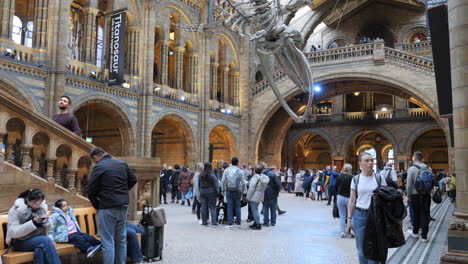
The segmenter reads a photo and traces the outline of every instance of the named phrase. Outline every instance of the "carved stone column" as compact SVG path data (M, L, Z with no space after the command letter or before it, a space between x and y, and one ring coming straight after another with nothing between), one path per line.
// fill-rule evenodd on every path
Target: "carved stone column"
M229 85L229 68L227 67L222 67L221 69L222 73L221 78L222 76L221 83L221 101L226 104L229 103L229 91L228 93Z
M408 101L405 99L400 97L394 96L394 109L395 117L407 117L408 115Z
M175 81L175 84L173 88L178 89L183 89L183 62L184 48L182 47L177 47L174 49L175 61L175 73L174 77Z
M21 149L22 149L22 168L24 169L28 169L31 162L31 156L30 154L33 146L27 145L23 145Z
M96 60L96 36L97 34L96 29L96 25L97 21L96 18L99 11L98 9L92 7L88 7L83 9L84 13L84 30L83 53L83 61L91 64L95 64Z
M4 0L2 1L1 1L0 20L0 38L11 38L12 29L14 13L15 11L15 0Z
M35 150L34 149L33 154L32 163L31 172L36 174L38 173L40 168L40 165L41 153L42 155L41 151Z
M133 75L138 75L138 58L139 36L139 29L136 27L130 27L128 30L128 42L129 48L128 46L127 61L127 70L128 74Z
M340 94L342 95L333 96L332 101L333 117L332 115L333 120L338 120L336 121L343 120L344 104L344 95Z
M238 69L236 69L231 73L232 83L232 87L233 91L232 98L232 105L236 107L240 106L239 105L239 79L240 73Z
M48 0L35 0L34 19L34 24L33 43L33 47L38 48L45 48L47 44L47 30L48 8Z
M6 150L6 161L11 162L13 162L12 158L13 148L16 143L16 139L14 138L9 138L7 139Z
M78 170L75 168L71 169L69 169L67 174L68 186L68 190L73 191L71 190L76 190L75 182L76 176Z
M217 82L218 73L217 75L218 71L219 64L217 63L211 63L210 66L210 77L211 99L213 100L217 100L217 87L218 81Z
M159 75L160 81L159 79L160 84L167 85L168 79L168 55L170 42L163 40L159 42L160 48L160 62Z
M61 173L62 175L63 166L64 164L62 163L64 162L59 159L56 163L56 169L54 173L55 183L61 186L63 186L62 177Z
M47 162L47 166L46 179L50 182L54 180L54 167L56 160L54 159L49 159Z
M189 89L190 93L195 94L197 94L198 90L198 74L197 76L198 70L199 58L197 53L191 53L189 56L189 63L188 67L189 71Z

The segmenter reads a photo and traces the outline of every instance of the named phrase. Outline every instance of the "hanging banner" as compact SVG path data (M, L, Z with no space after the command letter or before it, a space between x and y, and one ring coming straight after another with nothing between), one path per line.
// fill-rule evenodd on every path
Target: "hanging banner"
M447 0L426 0L426 10L435 6L442 4L447 4ZM429 20L427 14L427 10L426 13L426 25L427 37L430 38Z
M109 49L110 47L109 60L109 78L108 85L119 85L123 83L124 77L125 51L125 45L126 15L125 11L111 15L110 26L110 42Z

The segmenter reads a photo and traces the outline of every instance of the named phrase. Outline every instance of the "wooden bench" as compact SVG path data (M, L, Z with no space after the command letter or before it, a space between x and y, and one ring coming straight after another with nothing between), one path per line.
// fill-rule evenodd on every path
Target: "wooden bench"
M87 233L91 235L96 236L97 232L97 213L96 209L91 207L87 208L79 208L74 210L74 213L80 226L82 232ZM15 251L11 248L8 254L3 255L2 259L4 264L13 264L20 263L33 262L34 258L34 252L30 251L24 252ZM3 254L6 250L7 246L5 242L6 235L7 231L8 219L8 215L0 215L0 242L0 253ZM67 255L77 253L81 251L77 248L71 244L63 243L58 243L54 245L59 256Z

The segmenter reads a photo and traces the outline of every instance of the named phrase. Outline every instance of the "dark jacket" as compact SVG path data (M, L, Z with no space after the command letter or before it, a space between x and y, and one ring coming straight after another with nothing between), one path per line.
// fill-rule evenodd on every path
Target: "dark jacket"
M129 201L129 191L137 182L137 178L126 162L114 158L110 155L106 153L102 158L94 167L91 173L90 180L87 187L87 195L93 205L96 209L102 209L119 207L124 205L128 205Z
M181 171L179 170L174 170L171 176L169 181L172 186L173 187L177 187L179 183L179 179Z
M264 201L269 200L271 200L278 197L281 187L281 183L279 177L272 171L268 169L264 169L262 173L269 177L269 180L268 185L265 191Z
M216 176L213 172L211 172L208 179L203 178L201 173L200 174L198 183L199 185L199 189L200 195L206 196L211 195L219 195L220 191L219 181L218 180Z
M162 177L161 175L160 182L161 186L166 187L169 183L169 179L171 175L172 171L171 169L171 171L166 169L167 170L162 170L161 173Z
M407 213L405 206L404 206L402 194L393 188L386 186L380 186L374 190L369 210L368 219L365 232L364 245L364 254L366 258L383 263L385 263L387 258L388 248L392 248L399 247L405 244L405 239L402 227L402 220L406 217Z
M188 192L191 186L190 187L190 182L191 176L190 172L181 172L179 178L178 186L179 186L180 191L184 193Z
M352 175L342 173L338 175L336 179L336 185L335 185L337 192L337 194L346 197L350 198L350 188L353 177Z

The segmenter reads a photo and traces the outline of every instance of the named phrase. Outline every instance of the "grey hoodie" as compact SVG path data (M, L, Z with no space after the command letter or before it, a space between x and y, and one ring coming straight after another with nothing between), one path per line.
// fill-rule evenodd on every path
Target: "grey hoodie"
M418 193L414 187L414 184L418 175L419 175L420 170L416 167L414 165L409 168L408 167L407 176L407 194L410 198L411 195L417 195ZM427 164L422 163L413 163L419 166L423 170L430 168L426 165Z
M261 203L264 199L264 194L269 182L269 177L263 174L255 174L251 179L249 183L249 188L246 197L248 201Z
M13 239L25 240L37 236L42 235L46 235L52 228L51 221L47 221L42 227L37 227L33 224L33 220L34 215L47 215L47 205L45 199L42 203L40 208L33 213L31 209L26 203L24 198L17 198L14 204L9 211L8 216L8 226L7 233L5 241L9 245Z

